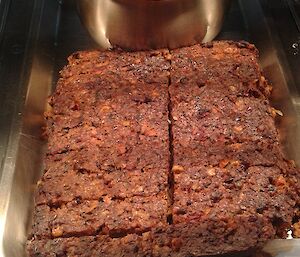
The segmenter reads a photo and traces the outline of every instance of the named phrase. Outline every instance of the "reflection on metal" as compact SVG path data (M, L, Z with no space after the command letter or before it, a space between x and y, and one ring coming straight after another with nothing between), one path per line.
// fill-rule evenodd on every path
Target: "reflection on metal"
M273 86L272 99L272 105L283 113L283 117L277 120L277 125L279 129L282 143L289 158L295 160L296 164L300 167L300 156L299 152L300 146L300 123L299 108L297 105L298 92L295 91L295 87L293 77L282 49L282 46L271 21L267 22L262 9L258 1L254 1L240 0L241 5L245 18L248 23L248 30L251 35L253 41L260 51L260 62L264 72L264 74Z
M264 250L272 256L277 257L299 257L300 255L300 239L288 239L284 240L282 239L278 239L272 241L265 246Z
M167 47L172 48L194 44L198 42L204 42L211 41L220 31L223 21L224 15L231 1L229 0L162 0L158 1L144 0L77 0L79 14L83 23L96 42L103 48L109 48L113 46L119 46L128 49L151 49Z
M0 105L1 115L6 112L5 120L0 120L0 147L2 142L7 141L0 173L0 257L25 257L24 245L28 236L28 230L33 202L32 197L36 182L42 171L42 159L45 142L41 137L42 129L44 125L43 115L47 98L51 90L53 62L53 45L55 38L55 24L58 5L56 1L48 1L47 12L43 12L43 17L41 16L45 1L22 1L17 5L15 0L10 14L7 18L7 28L5 28L6 37L0 51L1 61L6 63L0 68L0 88L7 88L6 94L7 98L2 97L0 90L0 101L5 100L5 105ZM2 139L5 135L3 130L4 126L1 122L8 123L8 137Z

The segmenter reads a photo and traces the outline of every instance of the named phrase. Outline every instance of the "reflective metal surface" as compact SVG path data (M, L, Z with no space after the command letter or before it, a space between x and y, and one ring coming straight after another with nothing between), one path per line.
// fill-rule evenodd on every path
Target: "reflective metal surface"
M59 71L66 62L66 57L74 51L96 47L79 21L75 8L71 1L66 1L60 6L61 1L37 0L32 1L10 0L10 8L6 8L7 17L0 42L0 175L0 257L25 257L24 245L29 231L33 201L33 194L36 182L42 171L42 164L45 141L41 138L43 122L43 113L46 108L46 101L56 82ZM300 167L300 131L299 126L300 116L299 99L300 85L295 84L294 70L296 70L297 56L289 56L283 49L276 25L268 13L267 0L242 0L234 2L225 22L219 39L244 39L256 44L261 54L261 64L267 77L273 85L274 91L272 104L284 112L284 116L278 120L278 127L282 136L282 141L289 158L295 159ZM265 247L266 251L277 257L299 257L300 240L294 239L288 240L274 240ZM290 63L295 65L292 70Z
M211 41L220 31L225 13L231 0L161 0L157 1L145 0L77 0L79 13L83 23L96 42L103 48L109 48L113 46L118 46L129 49L151 49L167 47L172 48L194 44L197 42L204 42Z

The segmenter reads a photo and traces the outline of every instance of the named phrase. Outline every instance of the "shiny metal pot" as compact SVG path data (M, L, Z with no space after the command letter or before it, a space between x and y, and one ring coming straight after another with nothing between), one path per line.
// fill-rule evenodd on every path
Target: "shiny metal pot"
M229 6L230 0L77 0L79 14L83 23L93 38L102 48L110 48L113 46L118 46L128 49L152 49L165 47L174 48L194 44L198 42L206 42L212 40L220 31L223 21L224 15Z

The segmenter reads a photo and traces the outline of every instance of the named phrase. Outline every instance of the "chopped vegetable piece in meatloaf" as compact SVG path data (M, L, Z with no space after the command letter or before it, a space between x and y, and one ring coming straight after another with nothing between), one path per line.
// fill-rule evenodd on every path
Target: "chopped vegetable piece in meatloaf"
M30 257L104 256L109 257L117 256L174 257L203 256L254 250L260 247L268 240L282 235L290 227L300 195L299 172L292 162L285 160L275 123L276 110L270 106L269 99L271 88L262 75L258 63L258 52L253 45L243 42L222 41L172 50L128 53L120 51L85 51L76 53L71 56L50 102L52 110L46 114L49 145L45 160L45 172L38 185L32 235L27 245Z

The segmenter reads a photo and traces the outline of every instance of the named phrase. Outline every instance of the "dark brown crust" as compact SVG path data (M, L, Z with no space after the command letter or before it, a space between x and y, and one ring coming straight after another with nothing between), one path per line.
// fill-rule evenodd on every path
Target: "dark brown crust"
M226 253L235 253L237 248L241 251L248 251L262 245L261 236L264 238L269 235L262 235L260 227L265 223L262 217L252 217L249 221L240 216L235 219L240 223L236 224L232 223L230 228L225 221L215 220L207 220L207 222L201 223L192 221L188 226L177 225L171 226L166 230L162 231L160 230L143 233L142 235L132 234L119 238L113 238L104 235L98 236L60 238L48 240L34 240L28 242L27 247L30 256L36 257L47 256L58 256L62 257L73 256L104 256L111 257L120 256L167 257L179 257L211 255ZM249 236L248 240L243 240L246 232ZM240 227L240 225L245 222L248 226ZM266 229L266 234L270 229ZM190 247L196 245L199 247Z
M72 237L68 238L61 238L50 240L35 240L29 243L28 252L30 257L40 257L44 256L51 257L65 257L69 256L94 257L98 256L105 257L122 257L126 256L149 257L151 256L151 239L147 238L146 233L143 237L136 235L129 235L122 238L117 238L113 239L108 236L94 236L75 238Z
M290 163L286 162L280 147L279 138L274 122L275 112L270 106L268 99L270 90L258 66L256 50L249 48L238 48L236 44L228 43L214 43L211 48L204 48L199 45L172 51L172 63L170 92L171 96L173 124L172 128L174 155L174 178L175 188L174 193L173 216L174 224L185 225L187 230L193 231L192 221L200 223L216 220L222 221L227 229L232 229L232 235L239 229L246 231L251 227L249 222L260 219L261 225L257 229L260 240L265 241L275 236L276 233L284 233L284 229L291 224L295 202L295 196L289 180L290 175L286 173L286 169L295 169ZM247 232L240 234L240 240L250 241L254 238ZM195 244L191 243L190 250L197 251L196 238ZM241 218L245 222L238 222Z
M168 113L167 106L168 84L167 75L169 63L165 60L162 53L156 52L133 53L128 55L124 53L104 52L95 52L75 53L69 60L69 65L64 69L56 90L51 99L52 111L47 114L48 126L48 148L45 166L45 174L39 184L36 197L36 204L46 204L55 205L70 201L76 198L95 200L103 196L115 197L148 196L154 196L161 192L166 192L169 165L168 140Z
M33 233L36 238L47 238L94 235L107 234L113 237L120 237L130 233L142 233L150 230L155 227L161 227L165 225L167 204L166 197L166 193L149 197L132 197L127 199L123 199L104 197L98 200L90 200L92 201L78 199L72 202L55 207L50 207L46 205L36 206L34 216L35 222L33 228Z
M261 247L266 241L282 234L292 221L295 206L299 201L299 173L292 162L286 161L282 152L275 123L276 110L271 107L268 99L271 89L262 75L257 60L258 52L254 46L245 42L222 41L168 51L143 52L131 53L111 51L106 52L90 51L74 53L69 59L69 65L63 69L61 78L50 102L53 109L47 114L49 143L45 164L45 173L38 186L32 239L27 245L30 256L38 257L51 256L120 256L179 257L212 255L244 251ZM168 118L171 118L171 130L168 132ZM168 225L166 221L170 210L172 215ZM167 194L173 192L168 204Z
M69 63L64 70L50 102L52 109L47 115L48 147L45 164L45 172L38 184L35 200L36 205L33 228L33 238L48 238L107 234L111 236L123 236L129 233L142 233L154 227L167 225L167 179L169 167L168 110L168 77L169 63L164 57L162 52L145 52L128 54L120 52L108 52L88 51L75 54L69 58Z
M60 170L56 171L48 170L38 185L35 201L37 205L45 204L52 205L58 205L78 199L85 200L96 200L108 195L117 198L126 198L134 196L139 196L150 197L162 193L166 193L167 182L166 181L166 177L160 173L166 174L168 170L148 168L141 173L140 171L132 171L128 172L124 171L118 171L116 175L115 172L98 174L96 173L90 173L85 170L75 171L71 169L66 171ZM63 192L68 192L67 194Z

